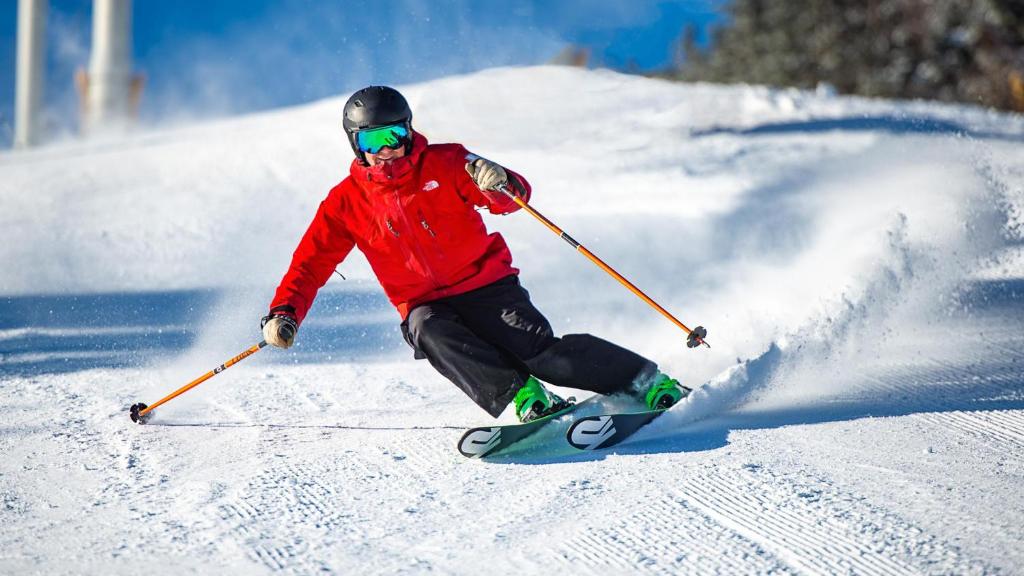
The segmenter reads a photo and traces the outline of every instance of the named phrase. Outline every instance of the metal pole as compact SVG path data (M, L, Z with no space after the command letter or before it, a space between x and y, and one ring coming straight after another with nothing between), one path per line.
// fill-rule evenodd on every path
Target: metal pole
M708 331L701 326L691 329L680 321L663 307L638 288L631 282L578 242L538 211L533 208L522 198L508 190L507 186L501 185L497 188L519 206L533 216L596 265L615 279L650 306L687 334L687 343L690 348L703 345L710 349L710 345L704 340ZM510 179L521 192L525 193L520 184L514 179Z
M130 411L130 417L132 421L140 424L145 423L147 418L156 408L188 391L244 359L257 352L268 344L263 340L222 364L168 395L158 401L151 406L142 403L138 403L131 406Z
M130 117L130 100L132 77L132 61L131 22L132 0L93 0L93 37L88 76L86 126L88 131L124 127Z
M48 0L19 0L18 5L15 123L14 148L25 148L39 144L42 140L40 117L44 87L46 39L46 20L48 9Z

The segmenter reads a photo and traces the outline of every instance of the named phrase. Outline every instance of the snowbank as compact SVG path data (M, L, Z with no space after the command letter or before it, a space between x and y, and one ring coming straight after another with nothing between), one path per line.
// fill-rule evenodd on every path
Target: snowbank
M128 428L124 410L131 402L157 398L252 344L270 296L319 201L346 174L351 155L338 122L345 95L306 106L109 142L71 144L0 157L0 374L3 464L0 487L8 514L0 546L19 554L0 561L2 568L52 572L96 565L131 572L139 558L193 557L197 567L302 573L373 563L380 572L469 572L498 557L503 571L588 570L699 572L776 571L958 573L1012 571L1021 563L1020 468L1024 315L1024 118L967 107L879 101L759 87L676 84L601 71L540 67L494 70L402 88L416 110L415 125L434 142L455 141L526 174L535 187L533 205L689 325L706 325L712 349L686 350L684 335L524 213L486 220L508 239L526 287L560 333L592 332L642 352L696 391L616 453L570 454L554 449L505 465L467 466L453 450L459 428L480 423L486 415L408 351L363 259L356 254L327 285L289 353L270 349L163 409L154 426ZM82 562L56 562L50 542L81 544ZM654 533L673 546L649 546Z

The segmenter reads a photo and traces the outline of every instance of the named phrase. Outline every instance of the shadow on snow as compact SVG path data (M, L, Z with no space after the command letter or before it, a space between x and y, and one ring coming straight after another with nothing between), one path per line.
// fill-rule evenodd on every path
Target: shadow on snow
M982 363L942 366L905 366L868 380L872 381L846 395L801 405L758 409L756 405L713 412L660 437L620 445L607 451L577 452L561 440L569 424L549 427L522 446L488 461L496 463L542 464L601 460L613 454L623 455L709 451L727 445L729 432L930 412L1024 409L1024 351L994 342L993 351ZM157 359L187 351L198 338L183 319L202 318L211 313L223 294L213 291L182 291L178 292L60 296L2 297L3 311L0 315L0 375L27 375L61 373L87 369L140 366ZM303 326L306 347L281 359L286 363L323 362L325 355L344 350L363 360L378 354L408 354L389 304L380 293L326 292L318 300L316 305L344 310L341 314L321 313L322 317L347 315L349 321L341 325L310 322ZM1024 280L975 281L959 293L959 299L970 304L970 313L1024 319ZM750 363L753 385L770 378L779 366L775 347ZM238 427L235 423L209 423L200 426ZM460 425L422 428L462 430Z
M745 136L825 133L834 131L855 132L883 132L898 135L946 135L998 140L1014 142L1024 141L1024 134L1014 134L974 130L956 122L924 116L880 115L872 116L825 118L768 123L743 128L718 126L692 131L690 135L696 138L723 134Z
M198 341L200 329L210 327L218 305L229 293L211 290L73 295L39 295L0 297L0 375L31 375L62 373L91 369L141 367L185 353ZM364 360L405 351L396 313L380 292L326 292L321 293L313 308L329 308L319 315L314 312L303 326L302 341L286 353L267 356L260 361L284 363L324 362L326 356L336 361L350 357ZM253 340L259 338L259 318L263 310L253 310ZM341 323L330 323L336 317Z

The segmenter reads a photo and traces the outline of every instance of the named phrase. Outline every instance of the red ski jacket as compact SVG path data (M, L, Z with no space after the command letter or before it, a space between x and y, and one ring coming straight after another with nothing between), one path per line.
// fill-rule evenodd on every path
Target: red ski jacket
M392 304L396 306L403 321L414 306L443 297L464 293L518 272L504 239L497 233L489 234L476 207L486 207L494 214L508 214L520 208L510 199L491 200L479 190L464 168L470 153L460 144L429 145L423 136L415 132L411 153L391 162L368 168L354 159L348 177L330 191L300 242L270 306L274 311L290 305L299 324L304 319L317 293L354 246L363 252ZM529 199L530 186L520 175L507 171L522 184Z

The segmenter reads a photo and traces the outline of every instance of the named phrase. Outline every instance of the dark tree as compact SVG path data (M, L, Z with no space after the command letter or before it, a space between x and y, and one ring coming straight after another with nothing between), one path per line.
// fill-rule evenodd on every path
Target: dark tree
M668 76L689 81L741 82L810 88L826 82L842 93L901 98L921 98L965 102L1024 112L1024 0L795 0L783 2L768 0L733 0L729 6L730 23L713 31L710 50L698 49L692 28L684 31L676 64Z

